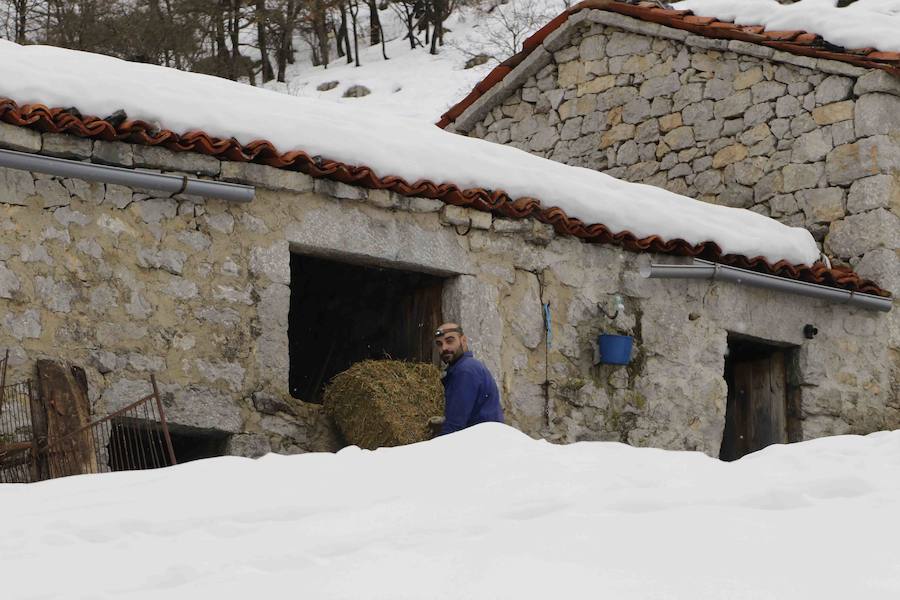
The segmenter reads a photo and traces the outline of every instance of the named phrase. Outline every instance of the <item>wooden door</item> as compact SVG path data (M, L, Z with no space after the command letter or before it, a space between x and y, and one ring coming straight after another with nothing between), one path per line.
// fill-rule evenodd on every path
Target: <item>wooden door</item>
M728 393L725 429L720 457L724 460L733 460L775 443L788 443L787 422L787 393L785 357L784 350L775 350L768 355L734 361L727 369Z
M46 441L50 444L49 454L40 457L39 468L43 476L55 477L98 472L92 432L88 427L90 420L90 407L86 377L83 368L51 360L37 360L38 400L32 407L33 422L35 437L42 447Z
M410 291L403 300L399 318L402 341L402 346L408 349L408 359L416 361L436 364L439 357L435 347L433 333L441 323L442 315L441 305L442 299L443 282L439 281L434 283L416 288Z

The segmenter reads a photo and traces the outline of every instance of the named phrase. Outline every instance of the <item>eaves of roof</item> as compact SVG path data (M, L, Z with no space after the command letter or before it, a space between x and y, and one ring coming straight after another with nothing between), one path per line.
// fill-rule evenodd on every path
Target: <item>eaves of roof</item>
M881 52L873 48L847 49L828 43L819 34L803 31L765 31L763 26L743 26L709 17L694 15L691 11L662 8L655 3L643 1L636 4L630 4L617 0L584 0L564 11L524 41L522 50L497 66L464 98L443 114L437 124L440 128L446 128L458 118L482 96L501 81L551 34L565 24L569 17L585 10L600 10L612 12L711 38L744 41L799 55L845 62L861 67L886 70L900 78L900 52Z
M713 242L693 244L681 239L665 240L656 235L638 238L629 231L612 232L601 223L588 224L569 216L558 207L547 207L538 199L528 197L512 198L503 191L478 188L461 188L454 183L425 180L409 182L397 176L376 174L371 168L311 155L301 150L281 152L269 141L259 140L244 145L232 138L226 139L214 137L202 131L192 131L181 134L168 130L159 130L149 123L137 119L118 122L80 114L75 108L50 108L40 104L20 105L10 99L0 98L0 121L17 126L35 129L42 132L61 133L93 139L163 147L176 152L192 152L213 156L222 160L259 163L277 168L303 172L315 178L327 179L365 188L389 190L401 195L431 198L453 205L467 207L514 219L530 217L553 226L557 233L576 237L587 242L613 244L635 252L651 252L696 257L755 271L832 287L887 297L892 295L872 281L862 278L849 268L828 267L820 261L812 265L793 265L785 261L770 263L765 258L726 254Z

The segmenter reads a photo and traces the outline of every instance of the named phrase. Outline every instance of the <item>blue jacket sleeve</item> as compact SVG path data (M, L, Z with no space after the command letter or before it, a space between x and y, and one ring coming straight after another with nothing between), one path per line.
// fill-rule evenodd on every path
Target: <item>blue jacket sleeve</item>
M458 431L464 428L468 422L475 407L478 395L479 381L475 373L467 370L462 370L455 373L445 389L445 420L442 430L442 435Z

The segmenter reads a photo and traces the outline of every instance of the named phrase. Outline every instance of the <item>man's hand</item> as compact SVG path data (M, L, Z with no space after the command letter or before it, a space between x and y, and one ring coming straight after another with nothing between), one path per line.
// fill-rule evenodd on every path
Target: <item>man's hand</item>
M439 436L441 432L445 419L445 417L441 416L435 416L428 419L428 427L431 433L432 438Z

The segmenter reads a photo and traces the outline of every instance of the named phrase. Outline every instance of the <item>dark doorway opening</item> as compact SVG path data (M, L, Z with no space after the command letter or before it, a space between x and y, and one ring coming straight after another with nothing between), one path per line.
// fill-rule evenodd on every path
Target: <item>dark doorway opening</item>
M293 397L309 402L321 403L324 384L353 364L366 359L390 359L424 362L436 362L437 358L433 342L433 332L441 323L441 300L444 280L437 276L388 268L348 264L322 258L291 254L291 298L288 329L290 360L289 386Z
M800 435L799 389L792 374L795 351L793 347L775 345L764 341L734 334L728 336L728 354L725 361L725 377L728 387L725 426L719 458L730 462L772 444L799 441Z
M171 465L163 440L163 434L157 424L133 419L114 419L111 423L108 445L108 465L111 471L137 470L161 467ZM169 424L169 432L177 464L205 458L224 456L228 434L220 431L197 429Z

